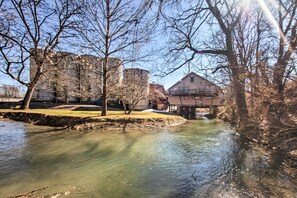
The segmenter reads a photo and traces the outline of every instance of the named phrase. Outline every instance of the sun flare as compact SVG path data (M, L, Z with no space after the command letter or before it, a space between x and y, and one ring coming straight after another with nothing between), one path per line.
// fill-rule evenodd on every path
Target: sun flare
M276 1L274 0L270 0L266 1L262 0L256 0L263 12L269 21L273 28L274 27L276 30L280 35L280 37L284 38L285 43L288 44L288 42L285 36L284 35L284 34L280 28L277 21L274 17L269 8L267 4L268 1L270 5L274 5L274 6L278 5Z

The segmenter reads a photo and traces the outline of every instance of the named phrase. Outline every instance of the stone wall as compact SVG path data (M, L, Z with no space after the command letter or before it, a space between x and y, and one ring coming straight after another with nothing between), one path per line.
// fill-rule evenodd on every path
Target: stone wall
M43 101L76 102L90 102L98 100L101 96L102 90L102 60L95 56L91 55L81 55L79 56L75 54L67 52L58 52L53 55L52 60L45 63L46 75L43 76L37 85L32 99L36 101ZM120 60L115 58L110 58L109 64L107 85L109 88L109 92L112 93L112 91L116 86L122 82L122 64ZM32 78L36 71L36 65L32 57L30 60L30 78Z

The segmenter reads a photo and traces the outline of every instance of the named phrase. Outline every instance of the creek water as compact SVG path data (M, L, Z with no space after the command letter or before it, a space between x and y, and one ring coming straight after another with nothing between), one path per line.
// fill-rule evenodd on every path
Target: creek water
M270 153L264 149L248 142L226 124L218 120L208 120L190 121L183 125L168 128L132 130L84 131L59 130L54 128L35 126L17 122L2 120L0 124L0 197L7 197L35 191L35 196L86 197L297 197L297 187L295 181L281 174L280 168L281 162L281 156Z

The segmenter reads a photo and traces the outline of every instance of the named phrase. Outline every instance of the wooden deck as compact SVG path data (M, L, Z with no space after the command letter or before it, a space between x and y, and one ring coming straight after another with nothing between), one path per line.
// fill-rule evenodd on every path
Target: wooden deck
M221 106L223 102L220 98L216 97L204 97L186 96L169 96L168 99L170 106L183 106L192 107L203 108L207 108L211 106Z

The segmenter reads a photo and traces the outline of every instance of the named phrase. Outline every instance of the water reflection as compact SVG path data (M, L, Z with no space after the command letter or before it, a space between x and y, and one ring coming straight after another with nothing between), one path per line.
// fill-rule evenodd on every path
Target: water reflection
M72 197L256 197L260 196L271 197L294 197L297 191L294 182L282 177L277 170L279 164L271 162L269 153L261 148L252 146L221 121L215 120L205 120L203 121L191 121L185 125L164 129L140 130L131 130L124 133L120 131L80 131L58 130L53 128L32 126L14 122L1 121L0 136L0 197L5 197L31 191L35 189L46 188L37 191L37 195L51 195L55 193L68 194Z

